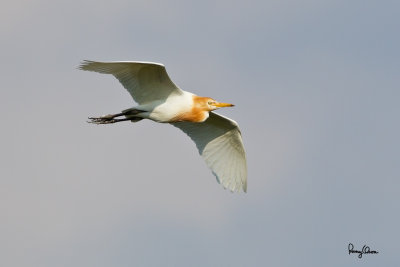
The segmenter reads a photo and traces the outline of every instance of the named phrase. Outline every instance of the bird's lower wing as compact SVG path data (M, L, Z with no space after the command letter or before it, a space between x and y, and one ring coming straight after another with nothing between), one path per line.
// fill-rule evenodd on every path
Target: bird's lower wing
M242 189L245 193L247 189L247 166L245 152L239 128L236 122L218 114L210 112L210 116L206 121L201 123L184 122L170 123L183 131L195 142L200 154L203 158L216 177L218 182L235 193Z
M165 68L162 64L147 62L106 62L84 61L79 68L83 70L92 71L101 73L114 75L127 90L138 104L142 104L158 100L165 100L172 94L181 94L184 92L176 86L171 80L168 75Z

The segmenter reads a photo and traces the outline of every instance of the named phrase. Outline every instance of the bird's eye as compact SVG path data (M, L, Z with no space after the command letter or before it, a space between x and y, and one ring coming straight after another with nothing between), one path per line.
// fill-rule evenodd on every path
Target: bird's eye
M215 103L213 101L209 101L208 104L209 105L213 105Z

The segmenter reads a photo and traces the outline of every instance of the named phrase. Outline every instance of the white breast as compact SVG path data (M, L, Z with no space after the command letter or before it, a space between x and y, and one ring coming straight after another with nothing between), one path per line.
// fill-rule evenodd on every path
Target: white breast
M189 93L190 92L186 92L182 95L178 95L172 96L166 99L166 101L156 101L143 105L139 106L136 108L149 111L141 115L145 118L150 119L154 121L161 122L170 122L174 118L178 116L183 113L190 112L193 106L193 94Z

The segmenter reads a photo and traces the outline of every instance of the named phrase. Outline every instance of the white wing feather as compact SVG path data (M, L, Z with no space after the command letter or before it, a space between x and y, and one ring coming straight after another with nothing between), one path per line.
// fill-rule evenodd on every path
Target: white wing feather
M200 154L204 159L207 165L216 177L218 182L233 192L238 192L241 188L245 193L247 189L247 166L245 152L238 124L234 121L218 114L210 112L210 116L206 121L201 123L184 122L170 123L183 131L195 142Z
M167 99L170 95L175 94L179 95L184 93L171 80L168 75L165 68L162 64L147 62L106 62L84 61L79 68L83 70L92 71L101 73L114 75L127 90L138 104L143 104L154 101Z

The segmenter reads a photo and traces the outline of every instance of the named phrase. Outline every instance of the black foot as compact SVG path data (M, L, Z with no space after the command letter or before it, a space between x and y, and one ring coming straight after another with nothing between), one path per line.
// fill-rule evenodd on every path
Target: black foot
M99 117L88 117L89 121L87 121L88 123L99 124L110 124L118 122L132 120L132 118L130 119L126 118L122 119L117 119L115 118L121 116L125 115L121 113L119 114L111 114Z
M115 123L115 119L112 117L105 116L101 117L88 117L89 121L87 121L88 123L99 124L106 124Z
M91 121L88 121L88 123L101 124L109 124L114 123L120 121L119 119L114 119L117 117L122 115L124 114L110 114L108 115L107 115L99 117L91 117L87 118Z

